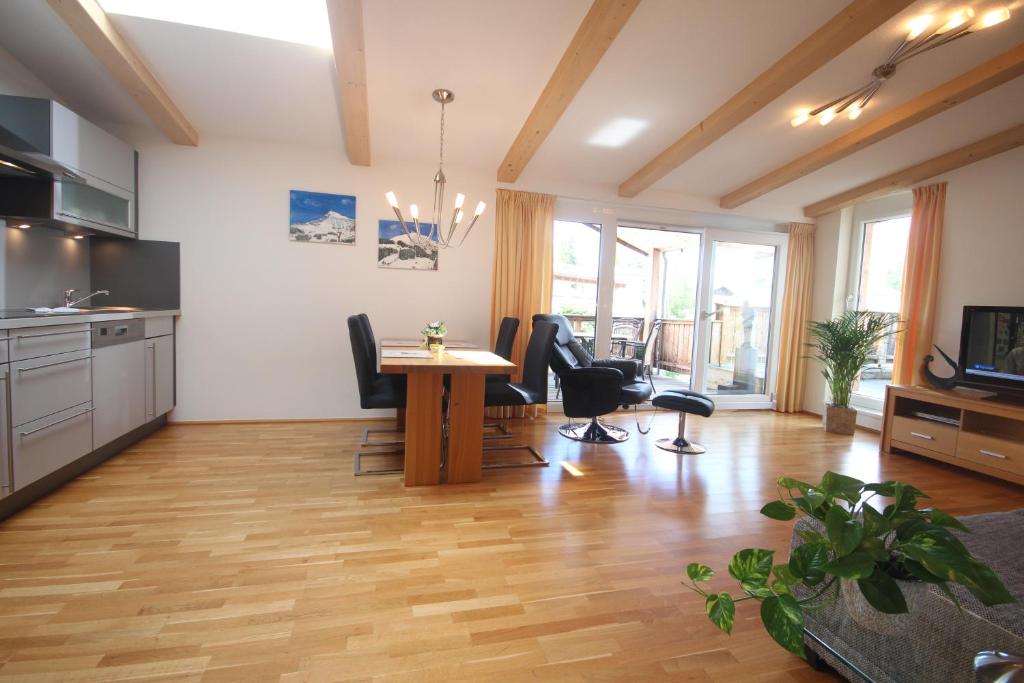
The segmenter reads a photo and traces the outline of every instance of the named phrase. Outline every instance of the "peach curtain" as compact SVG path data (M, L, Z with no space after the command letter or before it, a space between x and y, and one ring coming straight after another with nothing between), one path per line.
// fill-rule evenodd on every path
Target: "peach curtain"
M903 331L896 339L893 384L920 384L920 365L931 350L937 301L942 237L945 208L946 182L913 189L913 206L907 252L905 263L899 316Z
M513 349L512 360L519 368L513 377L519 380L527 343L532 327L532 315L550 310L552 279L552 239L555 197L551 195L499 189L496 197L495 242L492 294L491 342L493 346L502 317L510 316L520 319L520 326Z
M814 262L814 224L790 223L787 256L784 297L782 310L779 352L779 365L775 411L789 413L802 411L805 372L804 347L811 302Z

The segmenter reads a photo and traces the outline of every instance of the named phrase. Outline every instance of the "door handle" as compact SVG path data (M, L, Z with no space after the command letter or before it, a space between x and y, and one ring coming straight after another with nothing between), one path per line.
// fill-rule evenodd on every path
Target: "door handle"
M19 373L27 372L72 363L91 360L94 357L90 355L78 358L55 362L34 366L18 368Z
M929 435L913 431L909 432L913 436L918 437L922 439L929 440L933 440L933 437Z
M703 312L700 314L702 320L706 320L714 316L716 314L713 312Z
M979 449L979 453L983 455L1003 460L1007 459L1007 456L996 452L984 449Z
M83 411L56 421L26 432L24 431L20 432L20 437L26 437L53 427L68 421L90 413L94 411L94 408L90 408Z

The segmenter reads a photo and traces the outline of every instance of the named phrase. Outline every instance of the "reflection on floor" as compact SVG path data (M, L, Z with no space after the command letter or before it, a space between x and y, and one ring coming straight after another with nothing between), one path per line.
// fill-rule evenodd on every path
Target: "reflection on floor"
M954 514L1024 507L1023 489L918 458L877 455L877 435L859 432L851 438L824 434L816 417L721 411L709 420L692 419L689 436L709 448L706 455L679 457L653 448L654 439L674 434L675 416L659 414L649 435L638 436L628 414L612 420L634 434L617 446L587 446L556 436L559 415L514 425L553 462L547 469L491 470L480 484L406 489L398 476L353 478L352 455L365 422L171 426L0 525L0 680L322 681L335 680L503 681L550 680L833 681L777 647L761 629L755 605L741 604L733 636L719 633L705 618L703 602L680 584L686 563L699 560L717 568L716 589L735 588L724 570L733 551L746 547L787 548L791 524L765 519L757 510L775 494L774 479L781 474L812 480L829 468L865 479L904 478L931 494L935 505Z

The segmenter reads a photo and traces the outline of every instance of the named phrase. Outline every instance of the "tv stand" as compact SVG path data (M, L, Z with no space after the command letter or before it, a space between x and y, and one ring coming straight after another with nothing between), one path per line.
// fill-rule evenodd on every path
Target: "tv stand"
M892 385L887 387L880 449L883 454L913 453L1024 485L1024 406L988 398L983 399L965 395L957 390L947 391L918 386Z

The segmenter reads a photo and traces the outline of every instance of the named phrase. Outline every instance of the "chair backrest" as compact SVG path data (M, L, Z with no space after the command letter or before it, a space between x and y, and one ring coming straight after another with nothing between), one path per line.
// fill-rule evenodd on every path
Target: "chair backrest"
M533 394L544 398L542 402L546 403L548 378L548 368L554 348L554 344L558 329L556 324L541 321L535 323L529 340L525 354L521 384Z
M374 334L367 314L363 313L357 315L362 321L363 328L368 337L368 342L372 350L376 353L376 343Z
M376 375L376 348L372 341L372 331L364 314L349 316L347 320L360 398L364 399L373 393L373 386Z
M652 323L651 329L643 345L639 360L645 364L654 363L658 335L661 329L662 324L662 320L658 319ZM650 356L650 361L647 360Z
M495 342L494 353L506 360L510 360L512 353L514 343L520 323L519 318L505 317L501 321Z
M570 323L564 315L556 314L535 314L532 319L535 327L539 322L552 323L557 326L557 333L553 345L553 352L550 358L550 368L557 373L579 367L588 367L592 365L593 358L576 339Z

